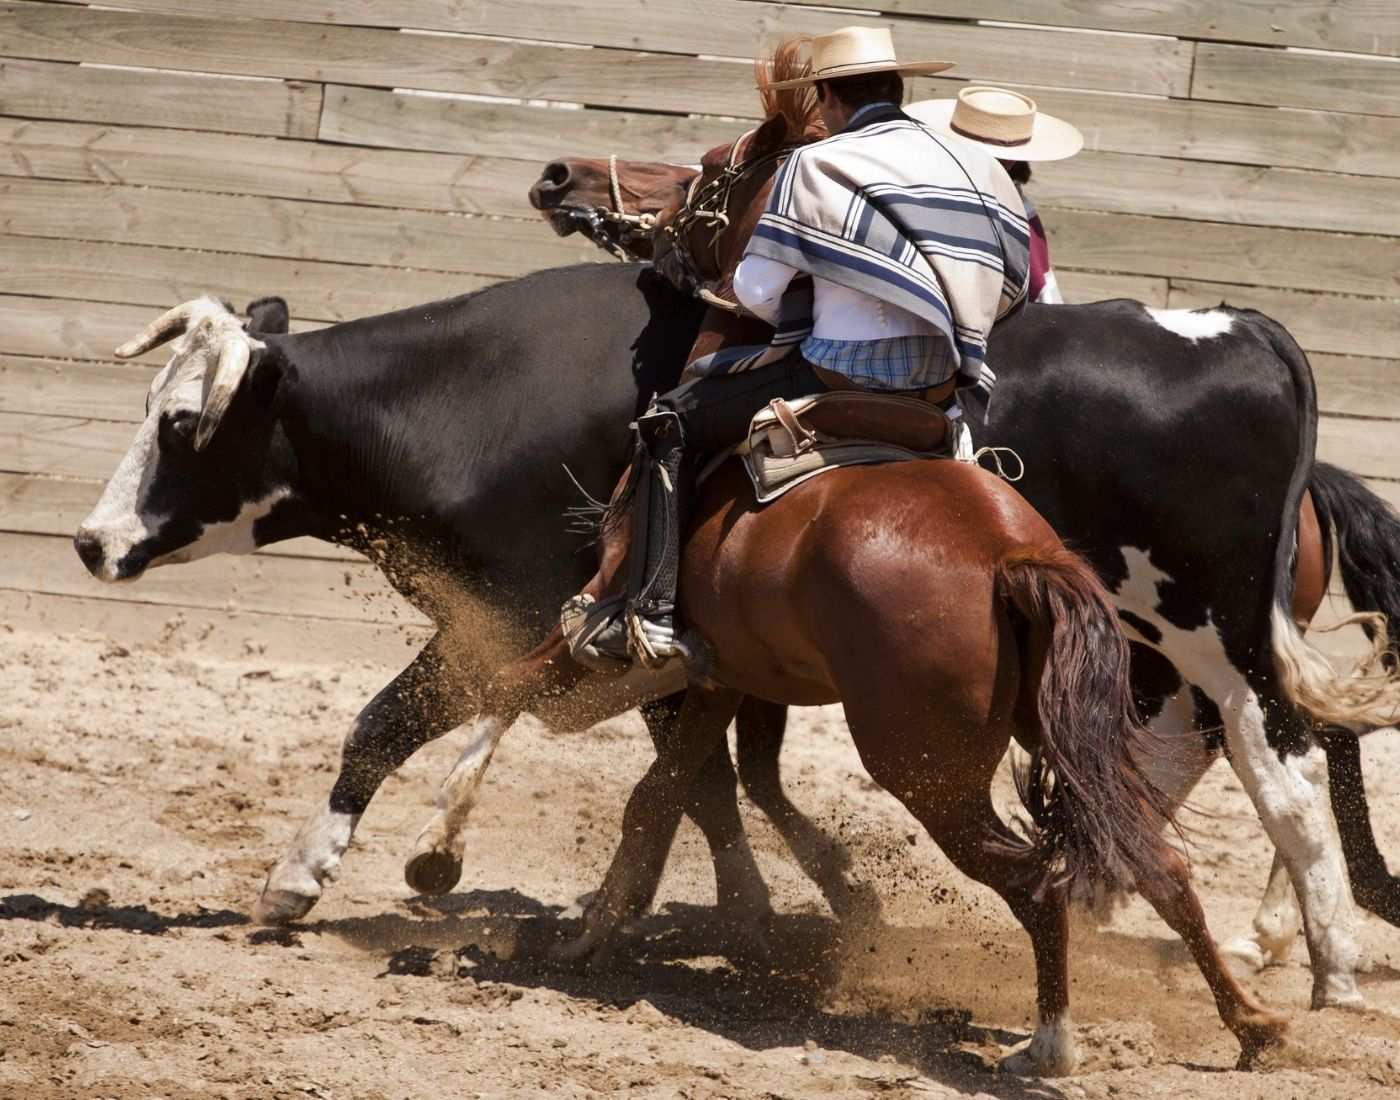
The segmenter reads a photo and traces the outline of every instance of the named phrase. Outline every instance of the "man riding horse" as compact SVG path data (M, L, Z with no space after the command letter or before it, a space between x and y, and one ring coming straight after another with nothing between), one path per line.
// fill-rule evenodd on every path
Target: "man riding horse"
M1027 295L1030 238L1018 189L995 158L974 145L949 141L901 111L904 73L932 74L952 66L944 61L898 62L887 29L851 27L812 39L812 63L800 78L768 84L769 90L812 87L830 138L790 151L732 282L740 305L776 329L767 347L722 349L691 364L684 384L658 397L636 424L638 442L626 489L613 510L632 505L627 593L594 604L588 595L566 604L574 655L590 664L615 667L636 658L652 668L683 654L676 625L676 581L693 455L716 452L742 438L754 414L775 399L790 400L839 388L915 395L948 406L956 389L983 381L986 340L993 323L1018 309Z

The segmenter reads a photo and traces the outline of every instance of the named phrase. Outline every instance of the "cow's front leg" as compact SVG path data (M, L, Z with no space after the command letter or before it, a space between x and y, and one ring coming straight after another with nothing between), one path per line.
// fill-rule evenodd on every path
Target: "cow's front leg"
M384 779L406 761L419 747L461 724L475 710L475 700L463 678L450 674L442 653L442 635L436 635L415 659L359 713L343 743L341 769L326 801L301 827L289 848L271 869L254 913L261 923L278 924L302 918L319 900L326 883L338 877L341 862L361 815Z

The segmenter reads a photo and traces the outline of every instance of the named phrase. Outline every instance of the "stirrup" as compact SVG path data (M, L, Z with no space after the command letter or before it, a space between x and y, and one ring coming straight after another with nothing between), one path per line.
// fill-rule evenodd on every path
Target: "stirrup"
M562 605L560 616L560 624L572 658L583 666L597 671L618 672L629 668L633 661L629 646L629 634L624 595L611 596L600 601L585 593L571 597Z
M674 611L649 615L642 614L633 608L626 613L627 633L630 652L645 668L656 670L685 654L678 635Z

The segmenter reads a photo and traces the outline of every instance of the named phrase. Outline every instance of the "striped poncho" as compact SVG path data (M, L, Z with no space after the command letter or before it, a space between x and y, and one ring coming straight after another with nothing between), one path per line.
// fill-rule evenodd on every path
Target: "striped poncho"
M1024 302L1028 275L1030 238L1023 205L1013 182L994 159L974 148L944 140L891 105L863 113L859 126L795 151L777 174L767 206L745 250L913 312L946 337L956 357L960 386L987 380L983 372L987 337L994 323ZM725 348L690 365L694 377L747 370L779 359L811 333L811 281L798 278L786 296L773 342L765 347Z

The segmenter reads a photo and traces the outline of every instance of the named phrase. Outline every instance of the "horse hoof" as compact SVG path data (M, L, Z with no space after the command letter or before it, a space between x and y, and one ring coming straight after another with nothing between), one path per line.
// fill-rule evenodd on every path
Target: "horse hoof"
M265 888L254 908L253 917L258 923L270 926L281 926L301 919L311 910L319 899L319 892L310 895L285 889L277 889L269 887Z
M447 852L431 849L412 856L405 866L404 875L407 885L419 894L427 896L440 896L450 893L460 881L462 870L461 860Z
M1283 1046L1287 1028L1286 1018L1264 1010L1260 1010L1251 1014L1249 1021L1236 1025L1233 1029L1242 1049L1236 1068L1242 1070L1259 1068L1261 1061L1268 1053Z
M575 938L551 947L548 952L549 961L561 967L596 974L608 969L616 947L610 937L603 937L594 933L585 932Z
M724 923L720 930L722 940L732 957L731 961L746 967L765 970L772 966L774 953L768 933L774 914L770 912L762 917Z

